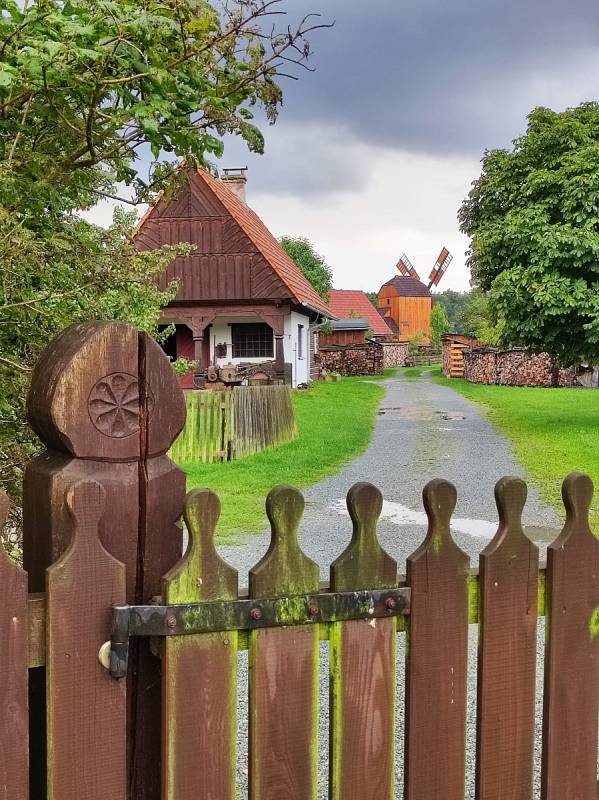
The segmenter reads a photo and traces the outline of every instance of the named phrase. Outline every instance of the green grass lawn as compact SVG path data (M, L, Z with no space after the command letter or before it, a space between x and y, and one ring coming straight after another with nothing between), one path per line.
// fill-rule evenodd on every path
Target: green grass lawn
M327 476L333 474L367 448L375 425L376 411L385 391L368 377L343 378L336 383L316 382L309 390L293 392L293 398L298 434L295 441L237 461L213 464L191 463L180 464L188 476L188 489L195 487L208 487L216 491L221 498L222 510L218 533L221 538L234 538L241 533L260 531L266 523L264 501L271 488L278 484L289 484L300 488L308 486ZM388 377L394 371L387 371L384 377Z
M470 383L464 380L445 378L438 367L431 370L434 381L455 390L481 406L489 418L512 442L517 459L528 471L539 488L544 499L563 513L561 498L561 481L570 471L576 470L588 473L594 481L596 490L591 513L594 530L599 534L599 390L493 386Z

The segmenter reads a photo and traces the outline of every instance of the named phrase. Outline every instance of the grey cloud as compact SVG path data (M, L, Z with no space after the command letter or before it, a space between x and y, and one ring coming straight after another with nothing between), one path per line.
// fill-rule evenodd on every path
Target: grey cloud
M309 11L320 12L324 21L335 20L335 27L312 34L314 74L299 72L299 81L284 81L285 103L275 128L264 126L269 170L238 141L228 142L224 160L259 166L259 189L266 191L293 191L307 195L359 188L367 178L368 165L355 161L353 143L439 155L479 157L486 148L505 146L525 128L525 115L537 104L562 107L596 96L599 67L599 2L592 0L447 0L283 0L292 20Z

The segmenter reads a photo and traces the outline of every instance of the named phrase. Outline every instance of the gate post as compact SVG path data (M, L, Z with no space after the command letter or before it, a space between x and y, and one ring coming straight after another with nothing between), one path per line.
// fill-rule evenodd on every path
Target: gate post
M64 503L65 490L82 479L97 481L106 492L106 509L100 528L100 538L107 551L126 566L126 595L128 603L147 603L160 592L162 575L180 558L183 536L177 522L183 509L186 477L165 454L185 423L184 397L168 360L150 336L123 322L94 322L70 326L47 347L34 370L27 406L29 422L47 449L27 466L24 481L24 565L29 574L29 591L44 591L46 569L66 551L74 526ZM132 650L128 683L128 768L129 796L138 800L158 800L160 793L160 663L143 641ZM45 679L43 667L31 673L30 698L32 725L31 760L32 796L45 796L45 770Z

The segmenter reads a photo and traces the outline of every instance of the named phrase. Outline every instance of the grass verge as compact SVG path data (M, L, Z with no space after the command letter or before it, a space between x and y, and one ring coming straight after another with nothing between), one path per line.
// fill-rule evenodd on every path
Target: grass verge
M490 420L511 440L517 459L528 471L546 501L562 513L561 484L565 475L574 470L588 473L595 483L596 491L591 510L591 521L595 531L599 536L599 391L582 389L514 387L475 384L459 379L446 379L439 368L433 368L431 372L433 380L454 390L481 406Z
M217 533L221 539L234 539L241 533L256 532L263 529L267 521L264 510L265 497L274 485L287 484L302 488L310 485L327 476L334 474L343 466L365 450L370 441L375 423L376 411L385 391L373 381L392 375L394 371L386 371L385 375L374 379L369 377L345 378L335 383L317 382L309 390L292 393L298 434L296 441L254 455L238 461L212 464L184 463L179 465L186 471L188 489L199 486L213 489L221 497L222 513Z

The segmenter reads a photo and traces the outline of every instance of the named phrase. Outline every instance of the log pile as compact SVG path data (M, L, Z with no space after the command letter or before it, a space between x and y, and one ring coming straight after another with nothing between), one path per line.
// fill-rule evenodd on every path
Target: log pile
M408 353L408 347L407 343L401 342L382 342L383 352L383 365L384 369L387 369L405 366Z
M506 351L500 351L493 348L472 348L463 352L464 368L464 376L469 382L513 386L565 387L578 385L575 368L560 368L547 353L536 354L530 353L524 348L517 348Z
M337 372L344 376L369 375L383 374L383 347L378 343L369 341L364 344L341 346L332 346L320 347L317 357L320 370L325 370L331 372Z

